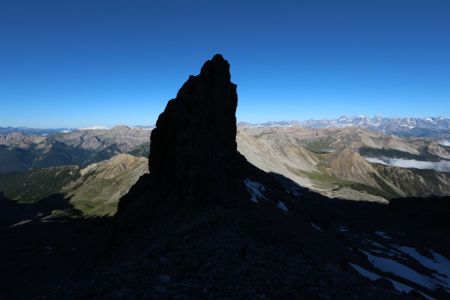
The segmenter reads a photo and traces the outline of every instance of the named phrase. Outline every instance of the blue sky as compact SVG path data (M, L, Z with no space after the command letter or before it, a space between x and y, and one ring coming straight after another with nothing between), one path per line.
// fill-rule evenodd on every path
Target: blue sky
M111 126L116 124L143 125L153 124L159 114L190 74L197 74L204 61L221 52L231 64L232 80L238 85L239 103L237 116L240 121L259 122L271 120L291 120L315 118L333 118L341 115L426 116L450 117L450 1L416 0L342 1L116 1L42 1L1 0L0 5L0 126L57 127Z

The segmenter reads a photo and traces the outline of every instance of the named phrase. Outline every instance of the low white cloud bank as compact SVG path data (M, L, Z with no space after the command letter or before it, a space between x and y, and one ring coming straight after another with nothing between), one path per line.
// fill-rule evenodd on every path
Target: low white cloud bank
M376 163L385 165L398 167L405 168L428 169L444 172L450 172L450 161L446 160L436 161L438 162L422 161L406 159L393 158L383 157L365 157L366 160L372 163Z
M450 140L442 140L438 141L439 144L445 146L450 146Z

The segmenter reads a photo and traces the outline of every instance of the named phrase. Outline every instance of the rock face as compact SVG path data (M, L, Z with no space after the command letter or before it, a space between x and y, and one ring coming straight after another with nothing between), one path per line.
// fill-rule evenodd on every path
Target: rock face
M237 151L236 134L236 119L235 114L238 100L236 90L236 85L231 82L230 65L221 55L217 54L202 66L199 76L190 76L178 92L176 98L169 101L164 111L158 118L156 126L151 135L149 166L150 174L142 177L126 197L119 202L119 215L129 213L133 215L156 205L166 208L175 206L195 208L215 205L219 203L229 205L236 200L237 189L243 189L241 171L246 165L246 159ZM135 206L134 210L128 207Z
M171 189L177 202L182 205L197 206L223 197L230 185L228 178L234 174L236 163L239 159L236 141L236 120L235 115L237 103L236 85L230 81L229 63L218 53L204 64L199 75L190 77L179 91L176 98L169 101L164 111L159 117L151 136L151 142L149 164L151 174L150 179L151 185Z

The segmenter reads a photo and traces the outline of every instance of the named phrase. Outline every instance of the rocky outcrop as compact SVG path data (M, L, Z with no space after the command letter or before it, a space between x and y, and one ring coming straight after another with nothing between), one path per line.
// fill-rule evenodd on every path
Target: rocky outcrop
M130 201L141 201L140 208L148 206L144 203L156 202L194 208L218 204L229 204L235 199L236 190L242 188L242 180L237 181L240 177L240 171L246 162L242 155L238 154L236 140L236 119L235 114L238 100L236 90L236 85L231 82L230 65L221 55L217 54L203 65L199 75L190 77L178 92L176 98L169 101L164 111L159 117L151 136L149 164L150 175L142 178L134 190L140 190L141 200L132 200L136 195L123 199L119 205L119 210L123 211Z
M52 135L48 138L52 140L69 145L69 146L81 149L95 151L109 151L116 150L120 153L126 153L133 150L136 147L147 142L150 134L148 130L144 130L134 129L124 125L120 125L109 129L82 129L73 131L66 133L61 133Z
M236 120L235 115L237 103L236 85L230 81L229 63L219 54L204 64L198 76L191 76L179 91L176 98L169 101L164 111L159 117L151 137L151 142L149 163L151 175L150 179L152 185L171 189L178 204L194 206L217 200L225 195L231 183L228 179L235 174L236 163L239 159L236 142Z

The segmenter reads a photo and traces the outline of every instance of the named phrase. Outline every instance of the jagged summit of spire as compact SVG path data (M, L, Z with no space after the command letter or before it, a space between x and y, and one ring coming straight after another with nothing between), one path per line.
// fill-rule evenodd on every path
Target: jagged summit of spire
M231 77L230 72L230 65L227 60L225 60L221 54L215 54L211 60L206 61L201 69L200 76L202 76L208 78L221 79L230 80Z

